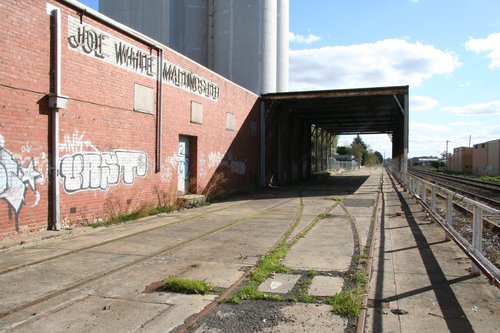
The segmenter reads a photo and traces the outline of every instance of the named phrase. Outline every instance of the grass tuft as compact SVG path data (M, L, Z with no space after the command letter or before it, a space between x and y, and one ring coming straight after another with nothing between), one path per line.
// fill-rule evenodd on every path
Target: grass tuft
M235 293L232 293L226 300L227 303L240 304L242 300L253 300L257 299L264 300L269 300L282 301L286 299L280 295L261 293L258 289L259 285L269 276L274 273L287 273L291 271L281 264L281 260L285 256L289 249L288 245L281 245L260 258L254 270L250 274L249 278L246 282L244 287Z
M329 297L325 300L325 303L331 305L335 313L345 317L351 318L355 317L359 315L363 306L361 298L361 291L360 287L355 289L351 289L345 290L333 296Z
M95 228L103 226L108 226L122 223L136 220L145 217L155 215L162 213L169 213L174 211L178 208L172 205L173 206L167 206L148 208L144 208L130 214L120 214L108 220L89 223L88 226Z
M480 180L493 183L500 183L500 176L484 176L480 177Z
M215 291L212 285L206 282L201 280L191 279L180 277L172 276L164 280L164 283L161 289L164 291L168 291L187 294L199 294L203 295L210 292Z

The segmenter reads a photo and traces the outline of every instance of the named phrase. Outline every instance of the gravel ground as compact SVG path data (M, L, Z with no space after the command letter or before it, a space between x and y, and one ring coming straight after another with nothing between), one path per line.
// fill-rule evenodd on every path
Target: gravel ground
M198 323L196 328L191 332L202 333L231 332L238 333L261 332L266 328L271 328L276 326L281 322L292 322L280 310L285 306L291 304L283 302L274 302L256 300L244 302L238 305L225 303L221 303Z
M194 327L189 331L196 333L224 333L229 332L233 333L268 332L280 333L305 332L331 332L354 333L356 328L354 320L348 322L348 320L332 313L330 306L322 304L311 304L287 302L279 302L255 300L244 302L238 305L224 303L220 304L205 317Z
M500 267L500 237L499 233L489 228L483 227L483 236L482 251L484 256L499 269ZM454 210L453 215L453 228L472 245L472 217ZM446 204L444 200L440 200L437 209L438 214L445 220L446 215Z

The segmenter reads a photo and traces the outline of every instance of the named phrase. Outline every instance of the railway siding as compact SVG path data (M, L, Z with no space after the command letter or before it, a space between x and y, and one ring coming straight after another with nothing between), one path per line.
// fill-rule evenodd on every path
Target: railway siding
M333 281L332 294L344 288L363 250L375 249L368 258L373 264L368 303L361 315L360 325L368 332L394 330L458 328L457 316L462 327L487 329L500 326L495 314L499 311L500 292L483 278L467 271L470 266L468 259L454 244L445 240L443 231L431 222L413 198L390 184L388 176L384 174L383 192L379 192L382 169L362 170L321 180L298 187L275 190L258 195L131 223L53 238L7 248L0 252L0 262L5 263L0 274L3 314L0 318L0 332L70 331L177 331L188 317L199 319L197 333L211 328L235 332L297 330L354 332L356 320L344 318L331 312L331 308L324 304L304 304L310 298L302 295L298 302L248 301L241 305L219 304L221 295L186 295L156 291L150 287L168 276L176 275L209 281L224 293L237 287L258 259L287 234L292 248L285 263L296 255L310 254L301 267L290 272L302 276L289 293L296 293L310 273L316 290ZM336 257L351 259L351 267L347 272L335 262ZM318 267L321 262L326 271L309 271ZM321 303L325 294L324 289L317 300ZM371 242L373 229L376 242Z

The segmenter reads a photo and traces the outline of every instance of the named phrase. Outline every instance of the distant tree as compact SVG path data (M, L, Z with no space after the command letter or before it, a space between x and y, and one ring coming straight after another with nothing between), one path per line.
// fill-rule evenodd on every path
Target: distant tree
M360 165L364 165L363 156L365 152L365 150L362 145L353 141L352 145L351 143L350 153L356 157L354 158L362 164Z
M363 150L367 150L368 149L368 145L363 141L359 134L353 139L353 144L357 144L361 146Z
M364 153L363 161L365 166L374 166L380 163L377 157L374 153L370 151L366 151L365 155Z
M437 169L439 168L441 163L438 161L431 161L431 167Z
M377 158L379 164L383 163L384 157L383 159L383 155L380 152L376 151L375 150L374 154Z
M345 146L338 146L336 152L338 153L336 154L343 155L347 155L351 154L349 152L349 148Z

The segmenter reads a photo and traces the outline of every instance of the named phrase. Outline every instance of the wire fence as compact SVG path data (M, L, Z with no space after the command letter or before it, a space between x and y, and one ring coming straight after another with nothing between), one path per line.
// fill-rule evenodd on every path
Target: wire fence
M350 161L339 161L334 158L326 158L312 157L312 170L317 172L320 171L328 171L351 170L356 170L360 168L360 163L354 160Z

